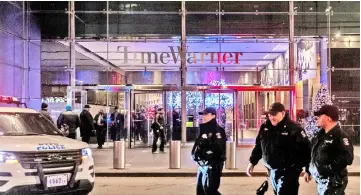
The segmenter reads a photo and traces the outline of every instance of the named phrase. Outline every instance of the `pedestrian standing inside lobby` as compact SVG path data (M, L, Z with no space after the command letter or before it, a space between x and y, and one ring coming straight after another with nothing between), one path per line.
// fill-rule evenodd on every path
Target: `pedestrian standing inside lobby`
M104 109L100 109L98 114L95 116L94 120L96 131L97 137L98 149L102 149L102 147L104 144L106 136L107 128L107 117L103 110Z
M92 135L93 130L95 130L93 118L90 112L89 113L90 107L89 105L85 105L82 112L81 111L80 118L80 131L83 143L84 142L89 143L90 139Z
M291 120L286 112L284 105L280 103L276 102L271 107L268 113L268 118L265 123L261 125L259 132L256 139L256 144L253 150L250 158L250 162L247 168L247 175L251 177L254 167L263 156L264 166L269 170L269 174L273 189L275 195L297 195L299 187L299 177L303 167L307 168L310 161L310 145L305 132L300 125Z
M213 108L206 108L204 111L199 113L203 117L203 122L200 126L200 133L193 147L192 152L192 156L195 161L200 165L198 169L197 178L197 187L196 189L197 195L217 195L221 194L218 190L220 185L220 181L225 159L226 161L226 153L225 149L226 145L226 137L225 130L217 124L216 117L217 111Z
M160 139L161 142L160 144L159 151L164 153L165 137L165 121L164 112L163 108L158 108L154 123L152 125L154 136L152 148L152 153L158 153L157 150L157 142L160 137L161 141Z
M339 119L339 113L337 107L330 105L325 105L313 114L318 117L317 125L322 128L314 140L312 140L312 150L310 167L309 169L312 176L315 180L317 184L318 195L345 195L345 191L348 181L348 177L347 166L352 164L354 156L353 155L353 146L346 132L343 131L337 123ZM306 173L304 177L306 182L310 182L311 178L310 173Z
M111 139L114 141L120 140L120 138L125 139L124 126L124 115L120 113L119 114L119 109L116 105L114 108L114 112L111 115Z

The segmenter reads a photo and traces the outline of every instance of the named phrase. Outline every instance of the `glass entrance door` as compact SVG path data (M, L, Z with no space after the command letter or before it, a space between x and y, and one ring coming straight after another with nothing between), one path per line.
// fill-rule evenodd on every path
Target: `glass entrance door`
M212 107L216 109L217 109L217 121L219 125L225 129L227 140L233 140L234 115L234 92L232 91L205 91L204 96L205 94L205 99L204 97L205 103L205 107Z
M163 92L153 92L149 93L143 92L133 92L133 103L131 113L131 136L130 134L132 145L131 143L131 147L148 147L152 145L153 137L152 128L151 130L151 125L154 121L156 113L159 107L164 109L164 103L163 105L164 99Z

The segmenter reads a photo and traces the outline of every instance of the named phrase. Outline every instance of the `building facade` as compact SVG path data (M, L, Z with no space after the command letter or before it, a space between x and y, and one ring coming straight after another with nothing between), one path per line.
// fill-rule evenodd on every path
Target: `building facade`
M262 120L262 115L272 102L279 101L285 104L294 120L298 112L303 111L307 113L311 111L313 98L321 83L329 88L335 104L340 107L345 119L349 116L356 118L359 114L360 84L360 6L358 1L275 1L261 2L239 1L235 2L227 1L195 2L169 1L128 2L122 1L78 2L58 1L56 2L24 2L22 14L34 19L35 23L23 22L26 27L40 29L40 34L28 35L30 43L38 42L41 47L40 64L41 78L42 100L53 103L57 113L66 104L73 104L76 109L81 109L81 104L90 103L111 111L110 107L117 105L123 108L128 117L128 126L131 126L131 113L145 109L148 121L152 120L151 112L158 107L164 107L168 113L168 121L172 121L172 111L180 107L184 123L182 132L186 132L186 122L192 122L192 127L197 127L198 111L210 105L219 109L218 119L229 132L229 137L241 142L252 141ZM186 142L186 134L182 133L182 140ZM352 125L358 126L359 122L355 121Z

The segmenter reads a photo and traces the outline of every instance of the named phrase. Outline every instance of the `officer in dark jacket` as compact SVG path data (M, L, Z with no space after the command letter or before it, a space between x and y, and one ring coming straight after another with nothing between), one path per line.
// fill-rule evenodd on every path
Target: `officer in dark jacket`
M220 195L218 189L220 185L220 180L225 159L226 151L225 153L226 139L225 130L217 124L216 117L216 110L213 108L206 108L204 111L199 113L203 119L203 124L200 124L200 133L193 147L192 152L192 157L200 166L198 170L197 179L197 195Z
M252 152L250 159L250 163L247 168L247 174L251 177L254 167L263 156L265 167L269 170L269 174L275 195L297 195L299 186L299 177L303 167L307 167L310 161L310 145L305 133L301 126L300 126L289 118L285 111L285 107L280 103L277 102L272 105L268 113L269 118L265 123L261 125L256 141L256 145Z
M330 105L324 105L320 110L314 113L318 118L318 126L322 128L314 140L312 140L312 148L310 168L309 167L310 172L315 179L318 186L318 195L344 195L348 181L346 165L351 165L353 161L353 146L346 132L342 131L340 127L337 123L339 116L337 107ZM308 173L304 176L307 183L312 179Z
M95 130L93 120L93 118L90 112L89 111L90 107L89 105L85 105L83 110L80 115L80 131L83 143L84 142L89 143L91 135L92 135L92 131Z
M69 138L76 139L76 130L80 125L80 121L78 115L72 111L72 107L69 105L67 106L66 107L66 111L60 114L59 119L58 117L57 124L58 128L63 130L64 132Z

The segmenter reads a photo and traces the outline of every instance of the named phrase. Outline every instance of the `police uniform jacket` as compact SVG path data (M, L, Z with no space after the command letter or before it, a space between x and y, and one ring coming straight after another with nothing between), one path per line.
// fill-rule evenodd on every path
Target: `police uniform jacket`
M194 160L198 162L203 161L209 164L216 164L224 162L226 158L226 150L225 152L226 144L226 139L225 130L217 124L216 119L214 119L206 123L200 125L200 133L193 147L192 152L192 156Z
M326 134L323 128L312 142L311 166L315 166L320 177L347 176L347 165L351 165L353 161L353 148L352 144L347 135L346 132L342 131L339 125L337 125Z
M250 159L250 163L256 165L261 158L263 158L266 167L270 169L281 169L293 167L297 168L308 167L310 160L310 152L311 154L310 144L307 138L306 134L301 126L295 122L290 119L287 114L284 118L277 126L273 126L269 119L263 124L261 126L258 135L256 139L256 145L252 152Z

